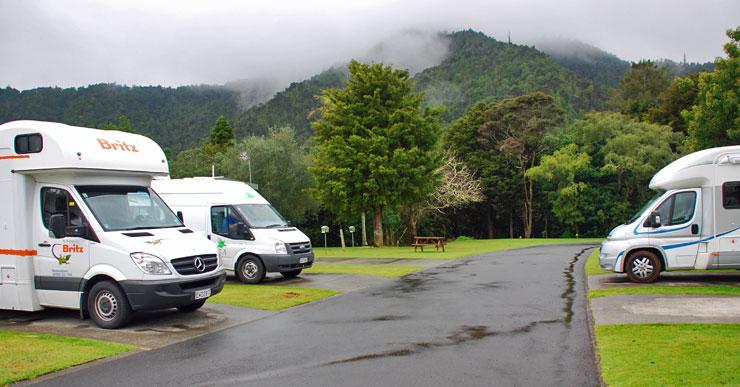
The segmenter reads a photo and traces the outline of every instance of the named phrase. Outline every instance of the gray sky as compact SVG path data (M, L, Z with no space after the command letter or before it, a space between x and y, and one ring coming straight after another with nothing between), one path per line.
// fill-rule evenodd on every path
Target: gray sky
M680 60L685 52L689 61L710 61L723 54L722 46L727 40L724 31L740 24L740 0L664 0L575 0L571 1L429 0L394 1L390 0L280 0L248 1L226 0L128 0L122 1L68 0L0 0L0 87L8 86L23 89L45 86L71 87L103 82L114 82L127 85L158 85L219 84L238 79L274 78L283 82L302 79L347 59L365 57L381 41L398 43L400 30L450 31L471 28L503 41L510 30L513 43L526 43L542 37L560 37L584 41L629 60L665 58ZM403 43L394 52L408 52ZM430 42L420 42L427 48Z

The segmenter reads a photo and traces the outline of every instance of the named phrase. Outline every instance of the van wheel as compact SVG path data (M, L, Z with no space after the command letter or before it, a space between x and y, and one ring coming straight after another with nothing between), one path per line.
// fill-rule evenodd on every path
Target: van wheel
M302 271L302 269L298 269L296 270L281 272L280 273L283 277L290 278L294 278L298 276Z
M97 326L106 329L115 329L124 326L131 318L133 312L125 295L118 285L110 281L102 281L95 284L91 289L87 298L88 310L91 318Z
M256 284L261 282L265 276L265 269L263 264L259 258L252 256L246 256L238 261L236 273L241 282L249 284Z
M652 252L642 250L644 251L636 251L629 256L626 262L626 273L631 281L637 283L651 283L657 280L660 275L661 265L659 258Z
M177 309L181 312L192 312L199 309L200 308L205 304L206 300L207 299L202 299L204 300L199 300L191 304L177 307Z

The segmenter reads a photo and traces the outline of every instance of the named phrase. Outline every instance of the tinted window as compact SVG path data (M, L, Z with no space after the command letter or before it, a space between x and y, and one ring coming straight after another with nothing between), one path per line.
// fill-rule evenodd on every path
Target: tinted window
M676 225L685 223L689 221L693 218L696 199L696 192L679 192L671 196L661 203L661 205L653 212L658 212L660 216L661 225L664 226ZM649 217L645 222L644 226L649 228Z
M211 224L213 233L231 238L232 239L245 239L245 237L237 234L237 224L244 223L242 219L236 211L231 206L215 206L211 208Z
M150 188L138 186L76 186L77 190L102 227L107 231L119 231L141 229L168 228L184 226L181 221Z
M40 153L43 147L43 142L41 134L26 134L24 135L19 135L15 137L15 151L17 154Z
M727 182L722 185L723 201L723 207L726 209L740 209L740 182Z

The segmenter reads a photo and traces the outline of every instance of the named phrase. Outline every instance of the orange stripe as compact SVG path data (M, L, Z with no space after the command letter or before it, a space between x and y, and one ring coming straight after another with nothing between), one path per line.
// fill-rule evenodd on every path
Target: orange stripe
M4 255L23 256L34 256L38 254L36 250L24 250L4 249L0 249L0 255Z
M9 156L0 156L0 160L7 159L27 159L31 157L28 155L11 155Z

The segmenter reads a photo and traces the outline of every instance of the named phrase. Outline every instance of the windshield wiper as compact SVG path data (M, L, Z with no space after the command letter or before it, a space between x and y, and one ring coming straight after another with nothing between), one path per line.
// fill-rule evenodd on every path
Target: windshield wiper
M177 226L142 226L130 228L128 228L120 231L144 230L145 229L157 229L170 228L183 227L179 225L175 225Z
M286 225L282 224L272 224L264 227L267 228L272 228L279 227L283 227Z

